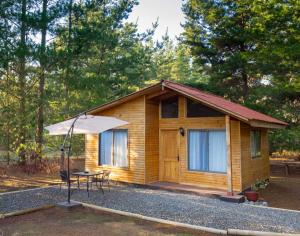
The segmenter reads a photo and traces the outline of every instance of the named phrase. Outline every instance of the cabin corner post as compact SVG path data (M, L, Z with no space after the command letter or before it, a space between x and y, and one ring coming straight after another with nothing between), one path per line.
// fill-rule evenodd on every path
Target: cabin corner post
M227 162L227 194L229 195L233 195L232 178L232 168L231 151L231 140L230 123L230 116L228 115L225 116L226 134L226 138Z

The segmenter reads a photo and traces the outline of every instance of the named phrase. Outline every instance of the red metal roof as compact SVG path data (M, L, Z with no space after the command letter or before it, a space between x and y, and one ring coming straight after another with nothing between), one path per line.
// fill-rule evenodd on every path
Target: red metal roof
M184 94L202 102L224 111L228 113L236 116L240 118L244 118L245 120L254 121L260 121L277 124L282 125L289 125L284 122L264 114L225 99L225 98L206 92L201 91L195 88L190 87L185 85L165 80L161 82L163 86L176 91Z

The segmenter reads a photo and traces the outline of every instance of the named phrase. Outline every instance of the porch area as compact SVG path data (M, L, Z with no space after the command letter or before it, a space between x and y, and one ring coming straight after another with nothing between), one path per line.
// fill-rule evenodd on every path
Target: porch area
M161 182L156 182L148 184L147 185L149 188L154 189L164 190L172 192L181 193L193 194L194 195L207 197L214 198L220 198L221 196L225 196L228 192L225 190L214 188L205 187L201 187L193 185L175 183L171 182L159 181ZM237 192L233 194L238 194Z

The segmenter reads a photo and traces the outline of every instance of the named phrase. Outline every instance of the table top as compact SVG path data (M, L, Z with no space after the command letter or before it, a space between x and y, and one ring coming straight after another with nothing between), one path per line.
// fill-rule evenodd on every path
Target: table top
M94 176L102 174L101 172L85 172L81 171L83 172L75 172L71 174L74 176Z

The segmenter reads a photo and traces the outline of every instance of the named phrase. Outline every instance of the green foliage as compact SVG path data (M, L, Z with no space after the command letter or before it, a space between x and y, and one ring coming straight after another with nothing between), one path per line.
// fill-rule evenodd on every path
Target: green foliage
M209 77L207 85L198 85L218 94L257 110L288 122L291 126L286 130L280 130L271 135L272 150L284 148L299 149L299 145L300 107L300 91L299 58L300 52L299 1L291 0L287 1L273 0L257 0L253 1L247 0L238 1L218 0L189 0L183 5L183 10L186 16L186 22L184 26L183 42L190 47L192 54L203 71Z
M269 136L270 152L281 151L285 150L298 151L300 150L300 127L298 126L293 126L295 127L291 127L281 130L273 131Z
M156 80L173 80L178 82L187 83L192 83L196 81L203 83L205 83L204 78L205 76L201 73L201 69L198 64L194 63L194 59L189 48L185 45L181 43L176 44L171 40L167 34L162 38L162 41L156 45L156 51L154 54L154 61L156 68Z

